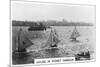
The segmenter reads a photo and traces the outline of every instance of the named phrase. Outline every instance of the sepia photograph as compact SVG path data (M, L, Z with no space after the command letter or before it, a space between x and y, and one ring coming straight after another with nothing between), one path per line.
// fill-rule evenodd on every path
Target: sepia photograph
M95 16L95 5L89 5L77 4L59 3L54 3L27 1L17 1L12 0L11 3L10 8L11 6L11 44L11 65L36 65L41 64L39 65L46 64L65 63L71 62L69 63L78 62L86 62L95 61L95 53L96 47L95 49L96 44L95 39L96 41L95 30L95 23L96 25Z

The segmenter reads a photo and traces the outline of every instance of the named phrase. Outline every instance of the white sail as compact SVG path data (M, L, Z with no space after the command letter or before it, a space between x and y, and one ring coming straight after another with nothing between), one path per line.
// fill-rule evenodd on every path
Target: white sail
M53 44L51 45L55 45L56 44L57 45L60 41L58 37L58 35L55 29L53 32L53 34L52 38Z
M79 37L80 35L76 28L77 27L75 27L70 38L71 39L73 39Z
M16 50L19 50L24 49L34 44L25 36L25 35L22 29L20 29L18 33L16 46L17 47Z
M54 45L57 45L60 41L58 37L57 32L56 32L53 30L51 30L50 35L45 45L46 48L48 48Z

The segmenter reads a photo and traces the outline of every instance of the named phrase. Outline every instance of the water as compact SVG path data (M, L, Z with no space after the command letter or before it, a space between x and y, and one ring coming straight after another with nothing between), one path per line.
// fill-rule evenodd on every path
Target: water
M72 56L76 53L81 52L79 51L84 51L88 50L92 52L94 51L95 39L95 28L90 26L80 26L82 27L78 26L77 29L78 31L81 36L77 38L80 42L78 43L74 43L69 40L71 39L69 39L74 28L73 26L53 26L54 30L55 28L59 36L59 38L61 41L58 45L59 48L60 46L59 50L57 47L57 49L53 49L41 50L37 52L35 51L28 53L28 55L24 57L19 58L13 57L13 64L23 64L34 63L33 59L40 58L50 58L61 57L65 57ZM45 31L28 31L27 28L29 27L13 27L12 30L12 39L13 37L12 41L13 51L14 49L14 45L16 41L15 38L18 32L19 28L23 28L23 30L25 34L25 35L35 44L26 49L30 50L34 50L41 49L41 47L45 46L46 43L50 33L50 29L48 29Z

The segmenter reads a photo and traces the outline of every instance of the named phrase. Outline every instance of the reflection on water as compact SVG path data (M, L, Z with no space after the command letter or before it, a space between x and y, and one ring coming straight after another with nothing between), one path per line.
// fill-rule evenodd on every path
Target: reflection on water
M54 48L56 49L47 49L39 52L43 53L42 54L45 59L45 57L48 58L60 57L60 52L59 54L60 50L61 49Z
M34 59L39 58L54 58L67 56L62 49L54 48L55 49L50 49L42 50L38 52L32 51L34 52L26 53L27 54L14 55L13 55L12 59L13 57L13 62L12 60L13 64L25 64L34 63Z
M18 55L14 54L12 57L12 64L26 64L31 62L32 60L31 61L31 56L27 54L16 54Z
M46 52L44 54L49 56L50 57L60 57L59 53L60 55L59 51L60 53L60 50L56 48L57 49L45 49L47 50L43 52Z

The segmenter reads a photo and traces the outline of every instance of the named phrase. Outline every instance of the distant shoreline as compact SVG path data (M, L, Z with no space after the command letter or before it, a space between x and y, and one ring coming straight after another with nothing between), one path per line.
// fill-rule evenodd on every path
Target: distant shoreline
M56 21L58 22L54 21L46 21L48 22L42 21L37 21L39 22L31 21L20 21L12 20L12 26L38 26L39 24L40 23L41 23L45 26L95 26L91 23L79 22L62 22L64 21L60 22L62 21Z

